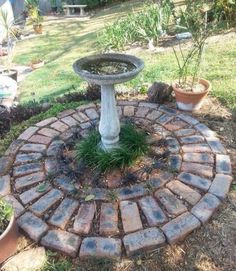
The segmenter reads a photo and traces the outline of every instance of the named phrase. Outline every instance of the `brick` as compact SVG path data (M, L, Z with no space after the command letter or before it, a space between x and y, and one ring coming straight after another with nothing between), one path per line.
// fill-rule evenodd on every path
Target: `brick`
M14 140L10 145L5 153L8 156L15 156L18 152L20 148L24 145L24 141L22 140Z
M171 190L173 193L178 195L181 199L183 199L192 205L195 205L201 198L201 194L192 189L188 186L184 184L179 181L175 180L176 181L172 181L167 184L167 188Z
M37 127L30 127L24 131L18 138L19 139L23 140L27 140L35 134L39 128Z
M66 117L75 113L76 111L73 109L68 109L64 111L59 113L58 116L60 119Z
M196 125L195 126L195 127L203 136L208 137L213 137L217 134L216 133L208 128L205 124L200 123Z
M10 181L10 177L9 175L5 175L5 176L0 177L0 198L9 194L10 194L11 190Z
M82 105L81 105L75 109L78 111L81 111L85 110L89 108L96 107L96 104L94 103L90 103Z
M85 235L89 233L91 229L94 216L96 211L96 207L95 203L84 203L83 205L82 203L77 214L75 217L73 227L73 232L76 232L74 233Z
M199 135L191 135L193 136L182 137L180 138L180 142L183 144L193 144L200 143L204 142L204 137L203 137Z
M138 107L137 112L136 110L135 116L138 117L145 118L145 117L148 113L150 109L151 108L145 107L141 106L143 107Z
M83 240L81 245L79 257L82 259L85 259L90 257L97 258L106 258L110 259L119 260L121 256L121 240L119 239L110 238L94 237L88 237L84 239Z
M209 145L213 153L225 154L227 153L226 150L218 138L214 137L206 137L207 142Z
M151 127L153 127L154 131L158 134L163 137L171 136L172 134L172 133L164 128L160 125L159 124L155 124Z
M139 107L147 107L153 109L157 109L158 108L158 104L154 103L144 102L140 102L139 105Z
M138 200L141 209L145 216L147 220L149 226L157 226L167 221L168 220L164 213L157 203L153 197L149 196L141 198L139 201Z
M88 129L92 127L92 124L89 122L85 122L83 124L82 122L79 126L82 128L80 129Z
M14 210L15 216L18 217L22 214L25 210L21 203L12 195L8 195L3 198L3 199L11 205L12 205L12 206Z
M31 137L28 141L32 143L40 144L49 145L51 143L52 139L52 138L40 135L35 135Z
M181 137L194 135L196 132L196 130L192 129L182 129L174 132L176 136Z
M36 242L38 242L41 238L48 230L48 225L42 220L34 215L30 212L27 212L24 214L19 218L18 218L17 222L20 228L25 231L30 238Z
M15 179L15 186L16 190L19 190L27 187L37 183L41 182L45 180L45 174L42 172L36 172L38 173L29 174L29 175L18 178Z
M65 145L64 141L60 140L54 140L49 146L47 150L47 156L53 156L55 157L59 155L62 151Z
M203 144L197 144L183 145L182 148L183 152L186 153L203 153L205 152L210 153L212 152L210 148L207 144L201 143Z
M50 128L43 128L39 130L38 133L39 134L47 137L54 138L60 135L60 132Z
M45 170L46 174L50 174L55 175L60 171L60 165L58 161L58 160L51 158L47 158L45 161Z
M186 162L205 163L203 164L207 163L210 164L214 164L214 156L212 154L206 153L184 153L183 156L183 160Z
M216 172L218 173L227 174L231 175L232 174L232 170L231 166L230 157L228 155L224 155L218 154L216 156Z
M163 113L157 110L153 110L153 111L149 113L146 117L148 120L152 120L153 121L159 118L162 114Z
M191 209L191 213L196 217L203 223L206 223L217 209L220 204L220 200L216 197L213 195L209 193L208 193Z
M161 246L165 243L165 237L161 231L159 229L155 228L150 228L133 233L124 236L123 241L125 247L126 253L129 256L136 254L140 252L145 252L148 250L155 249Z
M43 196L30 207L30 208L36 215L40 216L44 213L55 204L60 200L63 195L61 191L56 189L52 189L52 190L48 192L48 193Z
M80 237L75 235L76 234L69 233L65 231L59 230L49 230L47 234L41 240L41 245L53 250L59 251L70 256L71 257L76 257L79 247L81 243L81 239Z
M209 165L198 164L198 163L183 162L182 164L181 171L182 171L195 174L206 177L211 178L213 177L213 167Z
M81 112L78 112L72 115L74 119L81 123L84 122L88 122L89 120L89 119L85 114Z
M71 178L64 175L61 175L57 177L54 180L54 184L67 193L71 193L75 191L75 187L73 181L72 179L71 181Z
M232 176L228 176L223 174L216 174L216 175L209 190L209 193L213 194L222 200L224 199L229 191L232 180Z
M49 220L49 223L62 229L66 229L65 228L69 221L71 217L79 205L78 201L69 198L65 198L60 204L53 214Z
M135 202L127 201L121 201L120 204L121 215L124 232L127 233L133 232L139 230L140 230L143 228L138 208L136 203Z
M180 155L170 155L169 158L168 165L170 169L170 170L175 171L179 171L181 169L182 159Z
M170 115L174 115L174 116L178 114L178 111L176 109L168 107L168 106L162 104L161 106L160 104L159 110L165 113Z
M173 244L184 239L186 236L194 230L200 227L200 221L194 216L191 213L187 212L183 214L172 220L166 224L161 228L165 235L169 244Z
M118 233L119 233L118 224L118 205L115 203L102 203L101 207L100 222L100 234L109 235L114 235Z
M78 126L79 123L71 116L68 116L63 118L60 120L70 127Z
M50 127L62 133L68 130L69 128L69 126L68 126L64 123L60 121L56 121L56 122L50 125Z
M44 153L46 150L46 146L42 144L27 144L23 145L20 149L20 151L25 152L35 152Z
M134 116L134 111L135 107L133 106L125 106L124 109L124 116L125 116L129 117Z
M38 192L38 186L32 188L28 190L27 190L21 194L19 196L20 199L23 204L25 205L39 198L49 191L51 188L51 186L49 185L47 185L45 191L43 192Z
M191 125L195 125L199 123L200 122L196 119L188 115L184 114L181 114L177 116L186 122Z
M42 160L43 155L40 153L31 153L23 154L25 153L21 153L17 155L15 159L14 165L18 165L26 163L35 162L40 160L41 158Z
M135 198L146 195L148 192L144 187L143 185L139 184L137 185L132 185L134 186L120 188L115 190L115 192L120 200L125 200Z
M159 173L152 173L149 175L149 179L146 183L154 189L160 188L162 187L173 178L173 174L172 174L168 172L163 172Z
M63 132L60 136L60 140L64 141L65 143L69 143L75 141L77 132L76 132L73 130L71 129L66 130L68 131Z
M176 138L168 137L167 136L166 141L168 146L168 150L172 153L178 153L180 150L180 146Z
M47 119L46 119L37 123L36 126L40 127L44 127L53 123L54 121L55 123L58 119L56 117L52 117Z
M209 188L211 184L211 181L205 178L200 177L187 172L183 172L179 174L177 178L178 179L184 183L200 189L204 191L208 191Z
M107 195L107 189L99 188L91 188L93 189L89 189L87 192L87 195L91 195L90 194L94 195L95 199L94 197L94 200L101 200L106 201L110 198Z
M13 169L13 175L14 177L18 177L26 175L37 172L42 171L43 167L42 168L42 163L27 163L29 164L24 164L19 166L15 166Z
M0 176L6 175L10 169L13 163L13 159L8 156L4 156L0 158Z
M175 196L170 190L164 188L156 191L155 194L154 194L158 201L166 208L167 212L171 215L178 215L183 213L188 210L187 209L185 205L178 199Z
M187 126L187 123L180 120L172 120L172 121L165 124L164 126L167 130L172 131L176 131L181 129Z
M163 125L166 124L166 123L171 121L174 117L166 114L163 114L162 116L157 119L157 122Z
M119 100L118 103L118 105L123 106L137 106L138 104L138 102L136 101L131 101L123 100Z
M97 112L94 108L89 108L91 109L87 109L86 108L85 113L89 118L90 120L94 120L99 118L99 116Z

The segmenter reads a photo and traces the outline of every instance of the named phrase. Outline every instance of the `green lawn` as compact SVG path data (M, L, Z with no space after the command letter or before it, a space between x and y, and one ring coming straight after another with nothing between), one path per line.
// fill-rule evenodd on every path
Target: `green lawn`
M75 60L83 56L95 53L99 50L96 45L96 39L106 24L111 22L120 16L125 14L133 9L139 9L143 1L131 1L120 4L117 4L98 12L90 21L81 21L72 19L53 21L45 21L44 26L46 34L27 41L22 41L18 43L15 57L15 62L21 64L28 64L30 60L36 57L42 57L47 63L44 67L30 74L20 87L21 92L20 101L24 102L32 99L32 92L35 92L35 99L45 99L61 95L68 91L75 89L83 91L85 85L78 76L72 71L72 65ZM236 67L235 63L236 51L236 38L232 38L225 41L223 37L217 42L208 44L202 70L203 77L210 80L212 83L213 89L211 94L219 98L228 107L232 109L236 109ZM158 80L170 82L177 78L177 66L172 51L154 54L149 53L145 50L140 50L136 55L142 58L145 62L146 67L142 74L128 84L128 86L139 88L144 83L149 83Z

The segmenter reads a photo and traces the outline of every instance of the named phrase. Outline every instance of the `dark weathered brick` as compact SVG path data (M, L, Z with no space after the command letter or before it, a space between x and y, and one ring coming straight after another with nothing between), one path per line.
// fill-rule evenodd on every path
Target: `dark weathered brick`
M42 172L38 172L36 173L30 174L26 176L25 176L15 179L15 186L16 190L21 190L19 189L25 188L34 184L37 183L41 182L45 180L45 174Z
M101 258L105 258L119 260L121 256L121 240L119 239L110 238L94 237L89 237L84 239L83 239L80 250L80 254L79 255L81 259L92 257Z
M72 215L75 211L79 205L78 201L69 198L65 198L60 204L53 214L49 220L49 223L62 229L66 229L65 228L70 219Z
M156 226L161 224L167 221L167 218L162 210L157 203L153 197L149 196L141 198L139 201L138 201L143 213L144 213L145 216L150 227L151 226Z
M180 147L179 143L177 139L172 137L167 137L166 140L168 146L168 150L172 153L178 153L180 151Z
M119 233L118 224L118 204L116 203L102 203L101 207L100 220L100 234L109 235L114 235L118 233Z
M209 146L207 145L209 144L197 144L183 145L182 148L183 152L186 153L203 153L205 152L210 153L212 152Z
M8 174L9 171L13 163L13 159L11 157L7 156L4 156L0 158L0 176L2 176Z
M196 217L203 223L206 223L217 209L220 204L220 200L215 196L209 193L208 193L191 209L191 213Z
M177 178L184 183L200 189L204 191L208 191L209 188L211 184L211 181L205 178L200 177L186 172L181 172L183 173L179 174Z
M51 175L57 174L60 170L60 166L58 160L57 160L53 158L48 158L46 159L45 160L45 164L44 162L45 168L46 175L47 174L53 174Z
M214 137L206 137L207 142L214 153L225 154L226 154L226 150L218 138Z
M196 130L192 129L188 128L190 129L183 129L176 131L175 130L175 135L179 137L190 136L195 134L196 132Z
M139 105L139 107L147 107L153 109L157 109L159 105L155 103L144 102L140 102Z
M230 176L222 174L216 174L216 175L209 190L210 193L213 194L222 200L225 198L229 190L231 182L232 182L232 176Z
M168 163L168 165L171 171L179 171L181 169L182 159L180 155L170 155Z
M196 119L195 119L192 117L188 115L184 114L179 114L178 117L180 118L191 125L195 125L199 123L200 122Z
M43 221L39 218L34 215L30 212L27 212L21 216L17 221L19 226L25 231L30 238L37 242L41 239L42 236L46 233L48 229L48 225Z
M228 155L224 155L218 154L216 156L216 172L218 173L227 174L231 175L232 173L231 163L230 158Z
M5 153L6 156L15 156L18 152L20 148L24 145L24 141L22 140L14 140L10 145Z
M142 251L144 252L148 250L157 248L161 246L165 243L165 237L161 231L159 229L155 228L150 228L133 233L124 236L123 241L126 251L126 252L128 256L136 254Z
M28 190L27 190L21 194L19 195L20 199L25 206L27 204L34 200L38 199L39 198L49 191L51 188L51 186L50 185L46 185L45 191L41 192L38 192L39 187L37 186L32 188Z
M157 110L154 110L152 111L145 117L149 120L155 120L161 116L162 114L163 113Z
M63 190L68 193L74 192L75 191L75 187L73 183L73 179L72 181L71 178L64 175L61 175L57 177L54 180L54 184Z
M75 234L60 230L49 230L47 234L41 239L41 245L57 251L59 251L68 255L72 257L76 257L77 255L78 250L81 243L81 238Z
M166 224L161 228L164 233L166 236L169 244L173 244L179 241L184 239L188 234L199 227L200 227L200 221L194 216L191 213L187 212L183 214L172 220Z
M200 133L206 137L212 137L213 135L213 138L216 134L216 133L208 128L205 124L200 123L196 125L195 126L195 127Z
M13 164L18 165L26 163L34 162L39 160L42 159L43 155L40 153L20 153L19 155L18 153L15 159L15 163Z
M90 120L94 120L99 118L99 116L97 112L94 108L89 108L91 109L87 109L86 108L85 113L89 118Z
M127 201L121 201L120 204L121 215L124 232L127 233L133 232L139 230L143 228L138 208L136 203L135 202Z
M14 177L18 177L26 175L33 173L42 171L43 169L42 163L26 163L28 164L24 164L19 166L15 166L13 169L13 175Z
M117 195L120 200L125 200L134 198L146 195L148 192L144 187L143 185L139 184L138 185L134 185L129 187L125 187L118 189L115 190Z
M183 160L186 162L205 163L204 164L206 163L211 164L215 163L214 162L214 156L212 154L206 153L184 153L183 156Z
M49 146L47 150L47 156L52 156L56 157L57 156L61 153L63 148L65 145L64 141L60 140L54 140Z
M24 145L19 149L23 152L35 152L44 153L46 150L46 146L42 144L26 144Z
M141 106L143 107L138 107L138 110L136 111L135 116L138 117L144 118L148 113L150 109L151 108L145 107Z
M160 201L162 205L166 208L167 212L171 215L178 215L186 211L187 211L187 209L185 205L171 192L168 189L164 188L156 191L155 194L154 194L158 201Z
M164 114L156 120L157 122L163 125L170 121L175 117L171 116L170 116L166 114Z
M82 234L87 234L89 233L91 229L92 223L96 210L96 204L94 203L85 203L80 206L78 213L75 218L73 226L73 230L75 233Z
M168 189L170 189L173 193L178 195L181 198L185 200L189 203L193 205L197 203L201 198L201 194L192 189L188 186L180 182L180 181L175 180L170 182L167 185Z
M63 195L61 191L56 189L52 189L52 190L48 192L48 193L43 196L30 207L30 208L35 214L39 216L44 214L43 213L45 212L52 206L60 200Z
M204 137L199 135L193 135L189 136L183 137L180 138L180 142L183 144L193 144L200 143L204 142Z
M150 174L149 179L146 183L147 185L152 187L154 189L160 188L162 187L173 178L173 174L163 171L165 172L158 173L160 174L156 173Z

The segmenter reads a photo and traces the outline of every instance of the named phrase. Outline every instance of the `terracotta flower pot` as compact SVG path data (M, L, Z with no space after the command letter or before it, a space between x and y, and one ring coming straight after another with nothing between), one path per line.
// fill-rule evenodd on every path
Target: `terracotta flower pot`
M40 25L34 25L33 28L36 34L42 34L43 29L42 28L42 24L38 24Z
M14 216L12 216L12 217L7 228L1 236L0 234L0 263L4 262L5 260L15 253L17 245L18 233L18 227Z
M204 79L200 79L199 78L198 83L204 86L204 90L200 92L194 92L188 91L190 92L185 91L181 88L177 86L177 83L173 83L172 86L175 93L177 107L182 110L187 111L199 110L200 109L204 99L207 95L211 89L211 83L208 81Z

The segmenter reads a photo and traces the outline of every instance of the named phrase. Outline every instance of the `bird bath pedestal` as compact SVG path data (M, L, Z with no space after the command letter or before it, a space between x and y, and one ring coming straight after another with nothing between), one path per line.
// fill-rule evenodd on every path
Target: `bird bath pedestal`
M74 71L84 79L90 83L96 84L101 86L101 116L99 126L99 130L101 137L101 146L103 149L108 151L117 147L119 143L120 123L116 106L115 89L114 85L128 81L137 76L140 71L144 68L144 64L142 60L130 55L120 54L101 54L82 58L76 61L73 65Z

